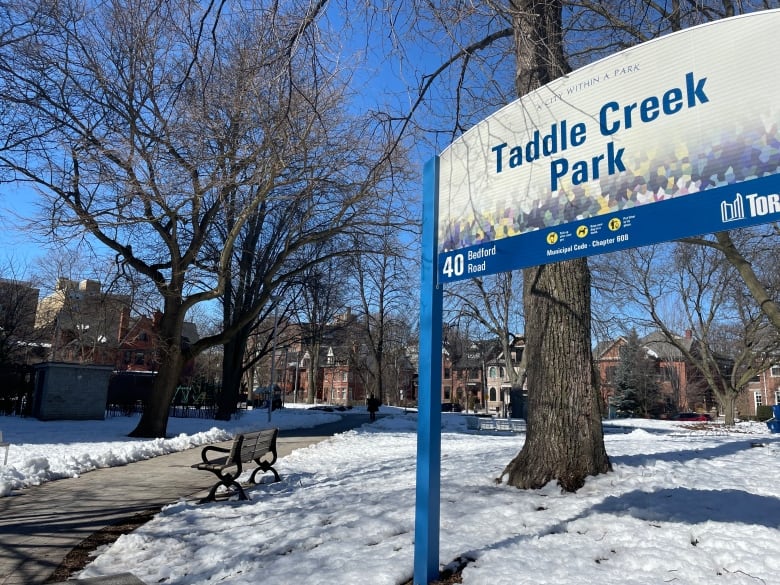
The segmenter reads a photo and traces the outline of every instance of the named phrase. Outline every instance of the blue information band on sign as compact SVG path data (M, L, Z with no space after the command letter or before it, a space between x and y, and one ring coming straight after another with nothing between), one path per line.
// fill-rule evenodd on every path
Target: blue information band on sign
M555 262L605 253L703 234L761 224L780 219L780 175L773 175L735 185L716 188L699 193L573 222L494 241L488 241L455 251L439 253L438 261L439 282L444 283Z

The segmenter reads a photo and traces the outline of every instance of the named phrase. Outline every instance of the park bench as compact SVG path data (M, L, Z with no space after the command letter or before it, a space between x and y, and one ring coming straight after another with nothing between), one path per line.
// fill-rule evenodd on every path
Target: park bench
M496 430L496 419L492 417L480 416L466 416L466 421L467 429L480 431L487 430Z
M195 468L212 472L219 478L206 497L201 500L202 503L215 500L217 491L221 485L228 489L235 487L241 500L248 500L243 488L237 481L244 471L244 466L254 462L257 466L252 473L249 479L250 484L255 484L258 473L272 472L277 483L281 478L273 466L277 459L276 442L279 428L273 428L260 431L236 435L230 448L215 446L207 446L202 449L201 455L202 461L191 466ZM219 454L214 457L213 453Z
M521 419L510 419L510 430L513 432L526 432L526 424L525 420Z
M466 425L468 430L488 431L500 431L525 432L526 428L525 420L519 419L507 419L495 417L466 416Z
M478 416L466 416L466 421L467 429L472 430L496 430L496 419L492 417Z

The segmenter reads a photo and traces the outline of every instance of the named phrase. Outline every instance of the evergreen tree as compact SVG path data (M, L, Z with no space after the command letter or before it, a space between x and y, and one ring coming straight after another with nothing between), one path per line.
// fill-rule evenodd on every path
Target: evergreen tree
M657 379L657 372L656 361L642 345L636 331L632 330L627 339L626 343L620 350L620 360L616 368L615 377L616 394L613 403L619 412L629 414L633 416L647 416L656 412L660 401L660 390Z

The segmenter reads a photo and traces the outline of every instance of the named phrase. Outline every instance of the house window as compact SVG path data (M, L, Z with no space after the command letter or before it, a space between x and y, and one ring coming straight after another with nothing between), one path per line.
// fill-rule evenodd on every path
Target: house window
M607 366L605 369L605 381L608 383L613 383L615 379L617 368L617 366Z
M136 352L135 357L135 364L138 365L143 365L145 361L145 356L144 352Z
M780 365L775 365L770 368L770 376L773 377L780 377Z
M445 401L449 401L451 398L451 387L449 386L445 386L444 389L444 397Z
M447 367L445 367L444 370L444 379L450 379L451 377L451 369Z
M345 372L342 372L342 381L344 382L348 382L349 378L349 374L347 371L343 371Z
M497 370L495 366L491 366L489 369L489 377L491 378L495 378Z
M763 405L763 398L761 393L759 392L755 392L754 395L756 410L761 406Z
M500 370L500 375L501 379L504 379L506 376L506 371L504 367L501 367Z
M776 405L780 405L780 390L776 390L775 393L775 403Z
M491 387L489 393L489 400L494 402L495 400L496 402L496 389L495 387Z

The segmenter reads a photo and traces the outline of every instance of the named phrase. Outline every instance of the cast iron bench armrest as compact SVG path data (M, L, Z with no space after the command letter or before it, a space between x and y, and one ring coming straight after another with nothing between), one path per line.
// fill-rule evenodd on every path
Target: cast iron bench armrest
M228 448L216 446L207 446L202 449L201 456L203 463L210 464L216 463L218 461L226 462L227 458L225 457L221 457L217 460L210 459L206 456L209 451L213 451L221 453L230 453L232 448Z

